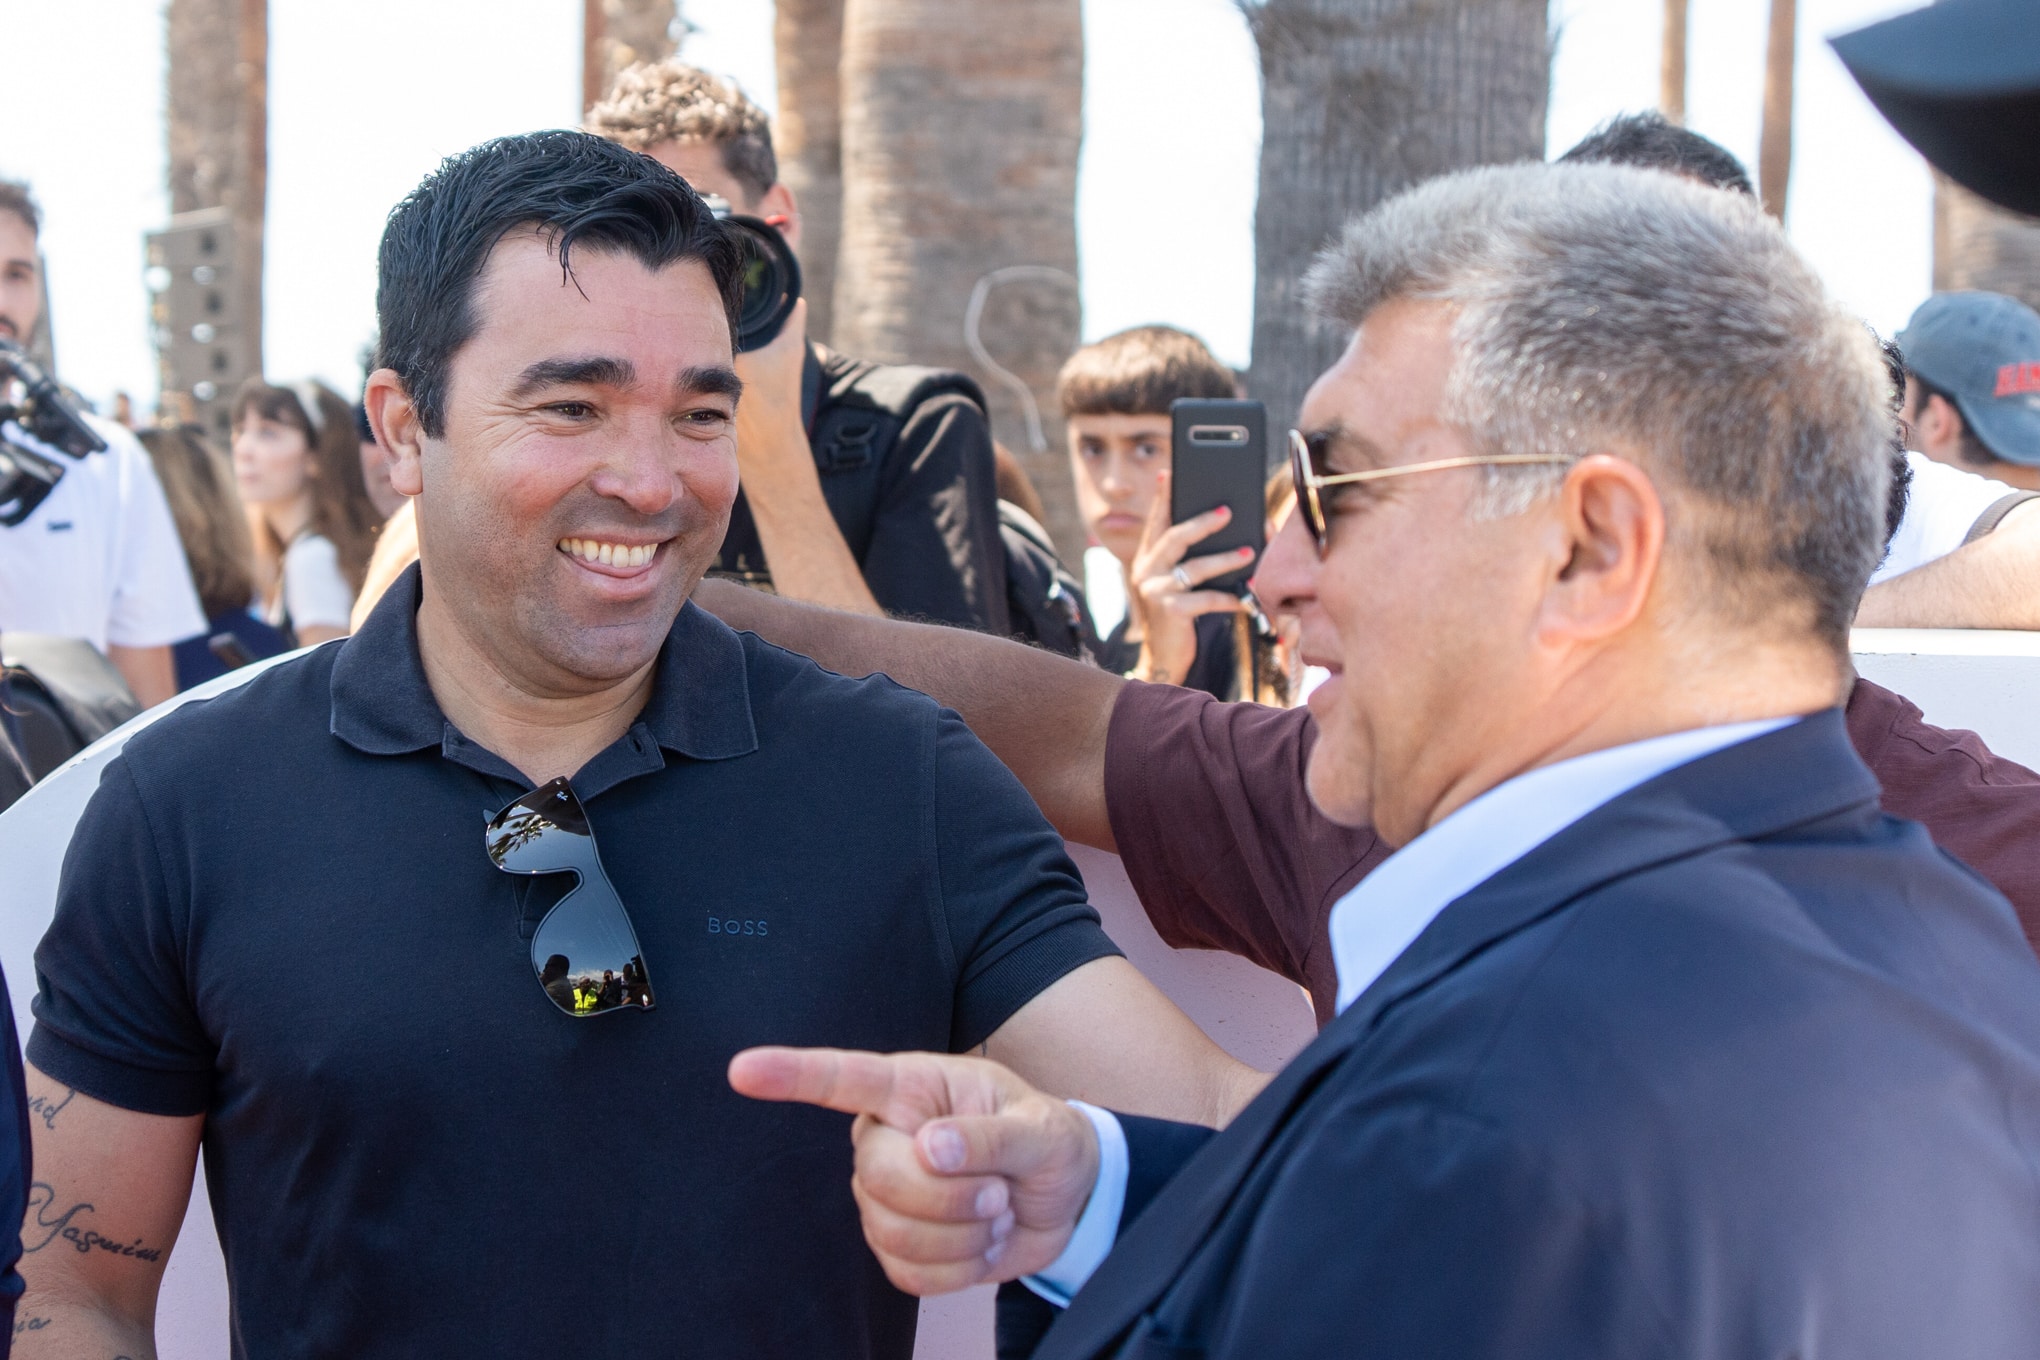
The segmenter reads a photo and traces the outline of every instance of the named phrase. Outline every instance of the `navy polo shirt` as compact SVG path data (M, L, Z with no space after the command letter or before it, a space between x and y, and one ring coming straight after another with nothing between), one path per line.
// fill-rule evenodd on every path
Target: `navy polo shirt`
M864 1244L851 1194L848 1116L737 1097L724 1079L730 1056L757 1043L961 1051L978 1045L1029 999L1077 966L1114 952L1060 843L1018 783L950 712L886 679L846 680L687 606L673 627L641 719L573 777L605 867L636 927L658 1005L577 1019L557 1010L531 970L529 936L572 879L499 872L484 853L484 818L530 789L529 781L452 727L432 700L416 647L414 567L356 635L163 718L110 762L67 855L54 924L40 946L31 1061L58 1081L132 1111L206 1116L204 1157L233 1292L236 1356L539 1354L908 1356L916 1303L890 1287Z

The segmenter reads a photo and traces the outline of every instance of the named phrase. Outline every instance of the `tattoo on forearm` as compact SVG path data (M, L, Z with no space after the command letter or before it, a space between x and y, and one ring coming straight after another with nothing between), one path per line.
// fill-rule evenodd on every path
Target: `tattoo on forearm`
M48 1096L39 1094L29 1098L27 1105L29 1113L33 1116L40 1119L46 1129L53 1131L56 1127L57 1116L71 1101L75 1096L75 1090L67 1088L63 1097L59 1100L54 1100Z
M50 1183L36 1182L31 1185L27 1201L27 1214L22 1233L22 1249L25 1254L34 1254L60 1239L82 1255L96 1251L153 1263L162 1259L163 1250L146 1246L140 1237L129 1243L118 1242L73 1222L79 1215L92 1215L95 1206L86 1202L75 1203L61 1212L55 1212L56 1194Z
M17 1319L13 1326L13 1335L18 1337L26 1333L40 1331L51 1325L51 1319L44 1317L27 1317Z

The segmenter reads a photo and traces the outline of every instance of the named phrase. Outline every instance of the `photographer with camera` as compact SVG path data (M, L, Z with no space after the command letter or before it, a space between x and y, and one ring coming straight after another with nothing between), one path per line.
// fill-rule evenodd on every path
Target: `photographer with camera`
M738 430L741 490L713 573L771 587L789 597L869 614L884 612L1004 634L1012 630L990 433L978 387L963 374L855 361L808 340L798 290L799 210L791 192L779 179L767 114L727 80L671 59L628 67L586 119L588 131L658 159L702 193L727 202L727 214L754 242L737 366L746 383Z
M0 423L0 630L83 640L107 656L143 708L168 699L177 691L171 645L205 630L205 621L165 498L147 457L128 431L111 422L76 413L24 352L41 316L40 213L26 185L0 180L0 403L8 413Z

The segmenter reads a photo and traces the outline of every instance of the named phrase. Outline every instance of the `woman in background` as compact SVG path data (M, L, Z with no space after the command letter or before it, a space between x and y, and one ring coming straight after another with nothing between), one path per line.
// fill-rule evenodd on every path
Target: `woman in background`
M260 604L263 617L307 645L347 635L350 613L381 523L363 480L359 443L349 404L315 381L280 387L255 378L240 389L232 414L234 468L242 499L249 508L258 564L264 568Z
M227 456L204 439L197 427L184 425L143 430L138 435L165 493L208 622L207 633L176 643L172 652L180 691L224 673L231 666L209 643L225 634L233 641L220 643L220 651L252 661L288 649L289 642L280 631L255 618L250 609L254 598L254 552L246 515L235 489L235 474Z

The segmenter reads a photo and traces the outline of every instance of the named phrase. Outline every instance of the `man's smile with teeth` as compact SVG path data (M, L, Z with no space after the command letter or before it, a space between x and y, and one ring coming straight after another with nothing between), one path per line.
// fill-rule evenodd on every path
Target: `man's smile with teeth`
M651 562L658 549L659 544L632 545L616 544L588 539L568 538L560 540L558 547L568 554L584 561L601 565L625 568L641 566Z

